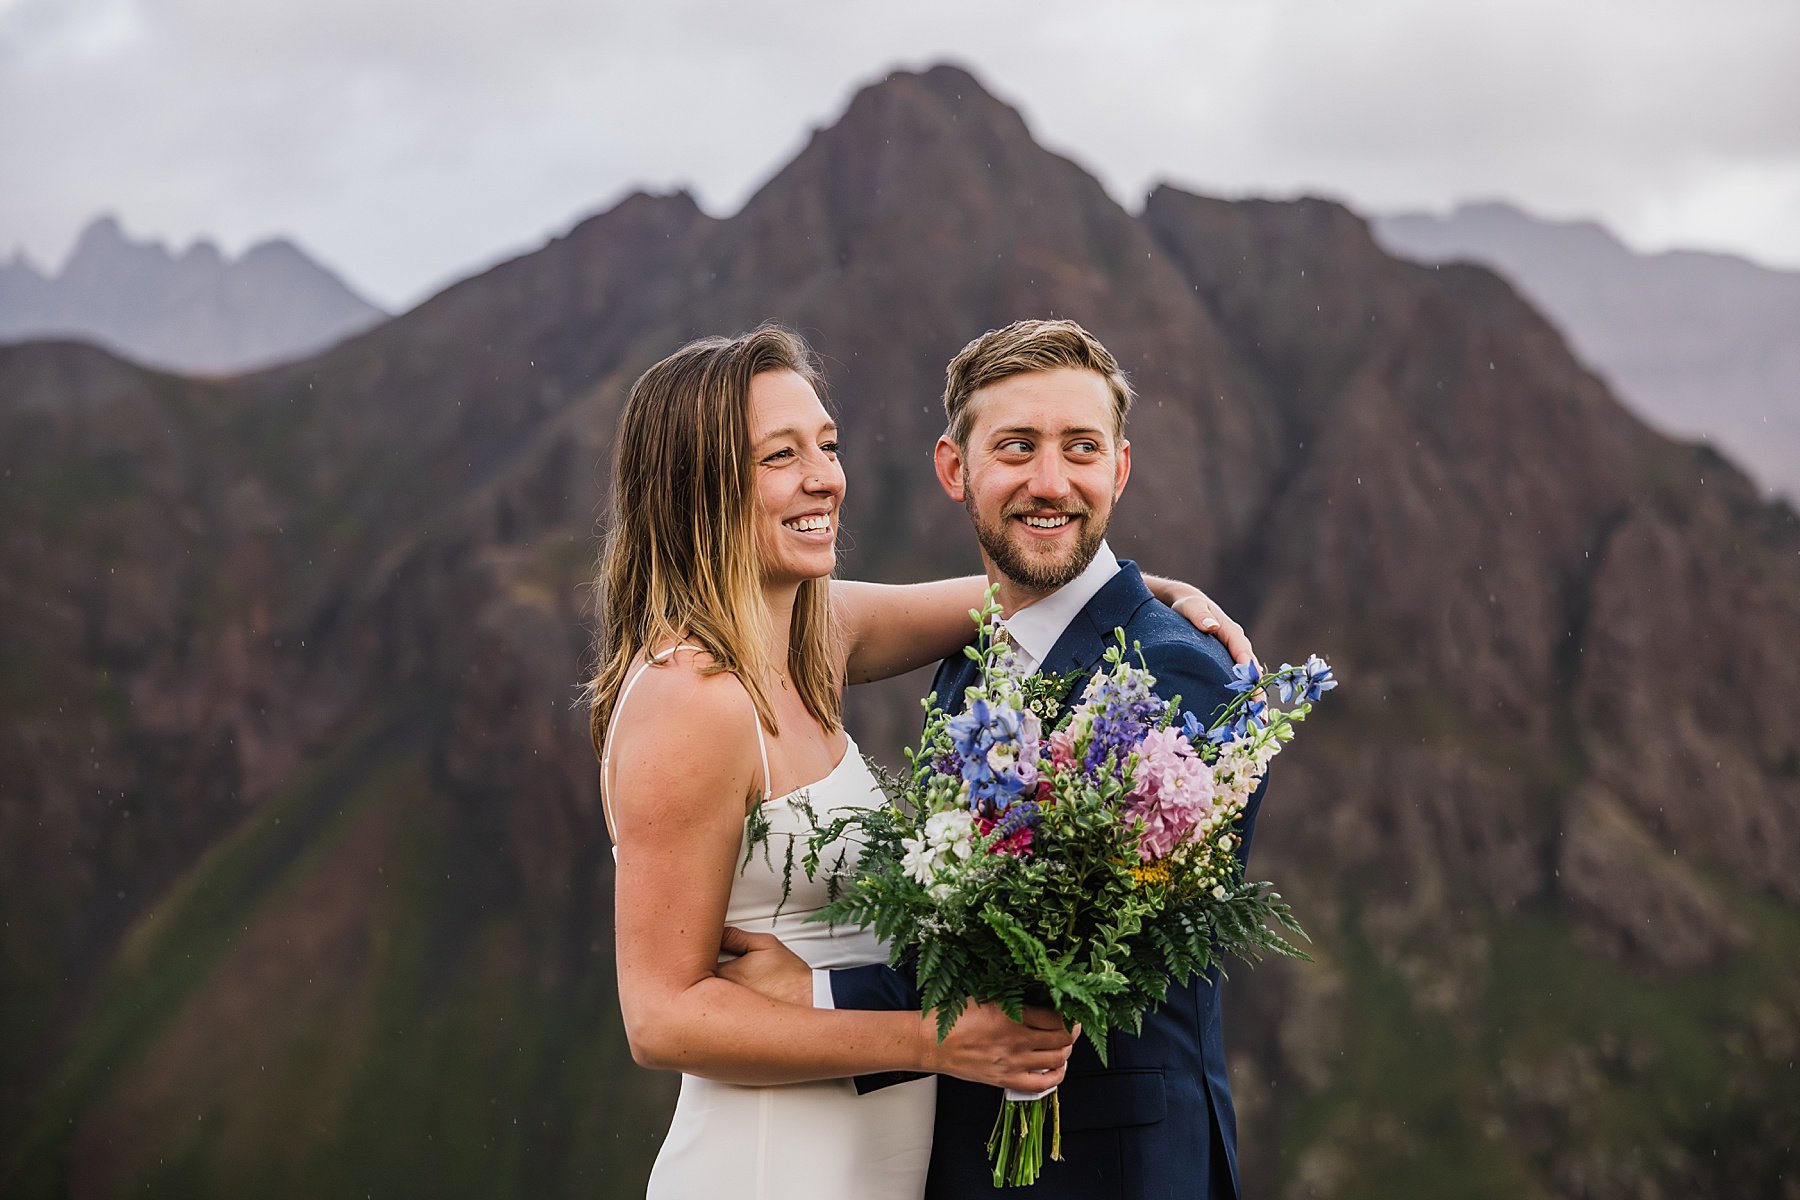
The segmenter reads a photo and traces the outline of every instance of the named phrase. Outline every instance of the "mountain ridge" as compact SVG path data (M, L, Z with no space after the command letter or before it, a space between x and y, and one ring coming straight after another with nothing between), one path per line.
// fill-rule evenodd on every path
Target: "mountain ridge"
M1734 255L1687 249L1640 255L1595 221L1547 221L1501 201L1462 206L1445 216L1400 213L1373 219L1378 238L1393 252L1432 263L1463 259L1485 263L1503 272L1566 331L1580 356L1613 383L1627 403L1653 424L1681 436L1707 438L1741 462L1774 493L1800 499L1800 355L1790 331L1800 320L1800 271L1776 270Z
M0 340L72 336L94 341L123 355L162 369L215 374L236 373L304 356L385 319L387 315L285 237L264 239L230 259L210 239L198 239L177 254L160 240L132 241L115 215L105 214L85 225L59 271L45 275L16 250L11 262L0 266Z
M943 362L971 336L1022 315L1069 314L1098 332L1134 375L1134 476L1114 527L1117 550L1201 583L1252 625L1264 653L1326 652L1346 684L1277 771L1254 869L1279 882L1314 934L1316 964L1235 972L1227 1005L1246 1174L1274 1195L1640 1193L1746 1194L1791 1163L1781 1046L1800 1044L1791 961L1800 926L1786 874L1800 820L1795 667L1765 652L1800 633L1800 532L1727 461L1643 430L1504 279L1481 267L1431 269L1386 257L1356 215L1326 201L1229 203L1164 189L1134 217L963 73L944 69L873 84L731 218L710 219L681 196L633 196L557 239L316 358L234 381L181 380L68 344L0 348L0 496L9 560L0 787L9 1020L7 1101L0 1112L0 1180L21 1194L115 1191L532 1195L641 1190L671 1082L629 1066L611 994L605 846L584 722L570 704L587 649L586 592L614 416L635 373L692 335L783 319L820 345L848 437L847 568L891 580L966 569L978 560L928 473ZM852 690L850 722L870 750L909 740L922 683ZM209 1055L206 1028L264 1010L243 1031Z

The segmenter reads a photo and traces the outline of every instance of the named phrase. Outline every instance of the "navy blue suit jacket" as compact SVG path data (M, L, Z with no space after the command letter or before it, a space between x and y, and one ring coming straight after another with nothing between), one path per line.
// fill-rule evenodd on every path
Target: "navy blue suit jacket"
M1235 1120L1224 1056L1217 968L1171 989L1164 1003L1146 1017L1140 1035L1111 1034L1105 1068L1085 1039L1077 1043L1061 1093L1064 1162L1047 1162L1033 1193L1034 1200L1088 1200L1095 1197L1198 1197L1233 1200L1239 1195ZM1207 722L1230 698L1231 660L1220 643L1153 598L1134 563L1126 563L1073 620L1040 668L1048 673L1082 672L1076 688L1099 666L1116 628L1124 628L1127 644L1138 643L1160 694ZM974 1200L994 1195L985 1145L1002 1095L995 1089L944 1076L939 1082L938 1107L926 1200ZM884 965L832 971L831 984L837 1008L871 1010L918 1009L920 1000L911 979ZM955 712L977 675L975 664L961 656L944 661L933 684L939 705ZM1243 813L1241 857L1248 854L1263 791L1260 787ZM863 1091L907 1076L859 1078Z

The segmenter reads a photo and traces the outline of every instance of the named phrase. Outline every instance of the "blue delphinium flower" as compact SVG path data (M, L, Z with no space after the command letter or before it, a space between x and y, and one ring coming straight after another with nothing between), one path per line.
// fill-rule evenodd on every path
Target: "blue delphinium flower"
M1235 663L1231 669L1233 678L1226 686L1231 692L1239 694L1250 691L1257 687L1261 680L1262 672L1260 665L1253 659L1247 663Z
M1246 724L1250 732L1261 732L1267 722L1268 704L1261 700L1253 700L1243 709L1242 719Z
M960 775L969 788L968 802L971 809L982 815L994 817L1006 808L1017 795L1037 781L1038 722L1005 705L993 704L977 696L968 709L945 725L960 762Z
M948 722L946 728L959 755L966 759L985 755L985 747L978 753L977 747L989 721L989 707L984 699L976 698L965 712L954 717Z
M1302 698L1307 701L1316 701L1327 691L1334 689L1337 685L1332 669L1325 661L1315 654L1309 657L1304 665L1305 675L1304 684L1296 684Z
M1263 731L1269 720L1269 705L1261 699L1250 701L1233 715L1232 719L1206 734L1206 739L1216 745L1248 737Z
M1296 669L1292 664L1284 662L1277 672L1277 678L1276 685L1280 699L1283 704L1288 703L1301 686L1294 676Z

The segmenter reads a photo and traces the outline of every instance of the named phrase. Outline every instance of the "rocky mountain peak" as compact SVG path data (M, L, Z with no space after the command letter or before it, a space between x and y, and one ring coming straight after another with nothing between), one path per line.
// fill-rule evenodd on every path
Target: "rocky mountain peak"
M1401 214L1378 217L1373 224L1380 242L1398 256L1430 263L1479 262L1501 272L1563 329L1581 358L1605 376L1623 400L1661 429L1714 442L1752 470L1767 489L1800 498L1800 414L1795 382L1800 376L1800 346L1792 332L1800 318L1800 272L1771 269L1725 254L1685 251L1639 254L1594 221L1545 219L1508 204L1489 202L1461 206L1449 215Z
M103 214L83 228L59 273L49 278L9 268L0 293L0 340L56 336L88 339L146 364L186 371L219 372L242 370L300 356L377 322L386 315L290 242L268 242L233 260L212 239L199 238L177 255L160 239L133 240L115 215Z
M82 229L70 253L71 258L79 256L83 253L99 253L111 248L129 245L130 240L125 233L121 223L115 214L106 213L95 217Z
M226 265L225 257L215 242L202 238L194 242L176 259L182 266L191 269L214 271L221 269Z
M924 124L969 136L988 134L1030 140L1031 135L1020 112L997 98L963 67L942 62L921 72L897 71L857 92L842 117L829 130L830 135L856 141Z
M127 236L118 218L108 214L97 218L84 227L66 259L58 279L70 285L104 287L110 281L116 285L122 275L135 275L167 269L174 259L167 246L159 240L136 241Z
M941 64L921 73L897 72L857 92L838 121L816 133L800 155L769 182L746 207L744 215L754 223L770 212L816 215L842 234L896 222L923 231L966 230L1002 214L1024 218L1035 208L1053 212L1072 202L1083 209L1106 199L1100 185L1084 171L1037 144L1019 111L996 98L962 68Z

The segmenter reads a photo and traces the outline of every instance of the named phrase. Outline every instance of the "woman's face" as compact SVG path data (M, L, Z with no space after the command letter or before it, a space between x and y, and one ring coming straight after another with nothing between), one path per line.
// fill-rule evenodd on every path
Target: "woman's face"
M751 380L748 412L755 487L757 545L765 583L787 583L828 576L836 565L835 538L846 482L837 454L837 426L808 382L792 371L781 370L757 375Z

